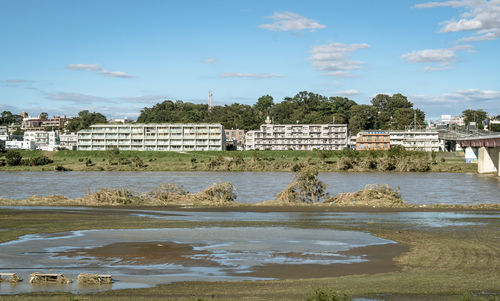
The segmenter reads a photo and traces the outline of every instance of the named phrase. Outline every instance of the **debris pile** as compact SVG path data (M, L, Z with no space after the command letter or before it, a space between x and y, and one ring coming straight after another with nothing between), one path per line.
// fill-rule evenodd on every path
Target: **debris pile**
M229 181L224 183L215 183L210 186L204 190L194 194L187 194L186 199L192 202L197 205L227 205L235 203L236 196L233 185Z
M14 283L21 282L22 280L17 274L13 273L0 273L0 284L1 282L5 282Z
M397 207L406 206L401 197L399 189L392 189L389 185L373 184L369 184L362 190L356 192L344 193L328 198L325 202L332 205L345 206L354 206Z
M77 280L79 284L95 285L104 284L112 284L113 280L111 275L104 275L94 274L82 273L78 275Z
M311 204L320 202L323 198L327 197L327 193L325 192L326 186L318 177L318 172L310 168L306 167L296 172L294 179L283 191L279 193L277 197L274 201L266 202L263 204L279 204L283 205L290 204Z
M66 278L63 274L59 274L45 273L35 272L30 275L30 281L28 281L32 284L46 284L50 283L57 284L67 284L72 283L72 279Z

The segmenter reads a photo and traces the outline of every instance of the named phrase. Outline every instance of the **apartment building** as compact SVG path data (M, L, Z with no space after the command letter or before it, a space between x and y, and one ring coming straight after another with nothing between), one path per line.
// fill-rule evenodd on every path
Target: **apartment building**
M386 150L390 148L390 136L389 132L383 131L366 131L358 133L356 140L356 150Z
M434 151L440 151L440 143L438 133L437 131L415 130L411 130L409 131L390 131L390 143L391 147L393 146L400 145L404 147L408 150Z
M26 142L33 142L33 143L37 149L48 150L53 150L58 148L59 142L59 136L57 131L25 131L23 141Z
M259 130L251 131L247 131L245 139L245 150L290 150L311 150L315 149L322 150L341 150L347 146L347 124L271 124L269 118L265 124L261 126Z
M241 129L227 129L225 130L226 140L226 145L229 147L236 149L241 150L244 148L245 142L245 131Z
M27 113L23 113L25 117L23 119L21 125L21 129L27 131L44 131L47 129L61 129L65 127L71 119L66 117L65 115L61 116L57 116L50 118L44 119L37 117L27 117Z
M142 151L146 150L163 151L189 151L224 150L226 142L224 128L221 124L100 124L92 125L88 130L82 130L77 133L77 150L106 150L117 148L120 150L135 150Z
M7 126L0 126L0 141L4 141L9 140L9 131Z
M64 133L59 135L59 147L62 148L72 150L76 150L77 148L78 137L76 133Z

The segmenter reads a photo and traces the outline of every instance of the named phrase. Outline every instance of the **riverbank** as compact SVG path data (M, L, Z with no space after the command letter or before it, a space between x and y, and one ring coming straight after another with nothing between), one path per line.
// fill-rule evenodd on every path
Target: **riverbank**
M7 241L26 234L62 232L83 229L134 229L212 227L245 227L259 225L301 228L326 228L369 232L381 238L389 239L398 243L396 250L384 250L392 255L381 261L385 264L397 268L393 271L374 270L376 274L371 274L369 266L362 266L351 274L338 275L338 268L328 275L328 270L318 278L314 275L310 278L306 267L300 279L229 282L179 282L141 289L129 289L76 295L60 292L47 292L8 296L2 296L2 300L103 300L135 300L139 298L150 300L263 300L304 300L317 288L344 293L356 297L382 298L386 300L457 300L469 291L486 296L499 294L497 272L500 267L500 243L497 230L500 225L499 218L483 218L479 220L469 217L454 219L457 223L475 221L474 225L466 226L453 225L442 227L414 227L394 221L390 223L378 221L374 219L358 220L355 224L331 225L306 219L263 222L237 220L187 221L149 218L131 215L128 211L102 209L89 212L74 210L15 210L5 209L0 211L0 229L0 241ZM239 212L239 208L219 208L224 212ZM182 211L194 209L179 209L179 215Z
M12 166L0 166L0 171L65 171L69 170L78 171L295 171L306 165L312 166L321 172L335 172L339 171L358 172L374 171L429 172L477 172L477 164L466 164L464 158L451 153L432 153L403 151L375 151L359 152L347 150L341 151L291 151L235 151L175 152L133 151L63 151L53 152L31 151L20 151L21 156L25 159L41 157L46 157L53 162L42 165L27 164Z

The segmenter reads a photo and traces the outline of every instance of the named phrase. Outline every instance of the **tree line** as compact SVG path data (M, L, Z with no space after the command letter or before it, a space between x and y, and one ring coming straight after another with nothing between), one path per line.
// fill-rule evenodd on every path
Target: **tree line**
M378 94L371 100L371 104L358 104L349 98L336 96L328 97L303 90L292 97L285 97L282 102L275 103L273 97L269 95L262 96L252 105L235 103L228 105L214 106L210 109L207 104L196 104L189 102L167 100L141 110L137 123L220 123L227 129L236 129L253 130L258 129L268 116L277 124L292 124L297 123L308 124L341 123L346 124L353 135L363 130L381 129L382 130L397 129L402 130L415 124L419 126L424 125L425 113L413 105L406 96L398 93L391 96L386 94ZM107 122L106 117L100 113L83 110L65 126L67 131L75 132L87 128L94 124ZM488 117L486 111L469 109L462 112L466 125L475 121L481 130ZM0 125L6 125L20 122L20 115L14 115L8 111L3 111L0 116ZM42 113L44 118L48 118L48 113Z
M234 128L249 130L258 129L268 115L276 124L288 124L301 123L306 124L347 123L351 132L354 134L362 130L379 129L404 129L408 126L413 125L415 115L417 125L424 125L425 113L419 109L413 108L413 104L402 94L387 95L380 94L373 98L370 105L361 105L350 99L343 97L329 97L306 91L302 91L292 97L285 97L283 101L275 104L272 96L266 95L260 97L254 105L248 105L236 103L230 105L216 106L209 109L207 104L196 104L187 102L167 100L142 110L137 120L138 123L176 122L188 123L215 122L221 123L227 129Z

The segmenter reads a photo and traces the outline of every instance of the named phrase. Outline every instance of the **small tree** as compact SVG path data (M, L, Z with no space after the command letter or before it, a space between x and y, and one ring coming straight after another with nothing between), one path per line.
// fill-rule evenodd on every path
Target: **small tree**
M21 165L22 161L22 155L17 151L8 151L5 157L6 157L6 159L7 165L12 166L16 166Z

